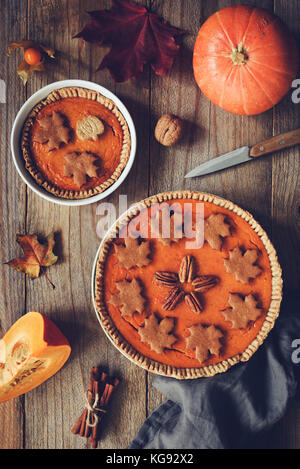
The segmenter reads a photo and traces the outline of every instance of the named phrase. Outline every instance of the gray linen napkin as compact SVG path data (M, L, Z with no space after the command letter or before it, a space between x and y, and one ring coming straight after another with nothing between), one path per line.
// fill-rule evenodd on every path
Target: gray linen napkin
M168 399L148 417L131 444L129 449L196 449L247 448L251 447L253 439L261 432L269 430L285 413L289 399L296 394L297 381L300 376L300 365L296 365L297 351L294 340L299 339L299 359L300 357L300 299L289 296L289 302L284 306L275 326L265 342L248 362L236 365L225 373L209 378L183 381L164 377L155 377L154 386Z

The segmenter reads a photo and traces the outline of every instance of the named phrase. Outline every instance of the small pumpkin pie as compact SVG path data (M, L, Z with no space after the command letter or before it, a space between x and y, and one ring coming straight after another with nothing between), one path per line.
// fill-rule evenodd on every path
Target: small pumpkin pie
M61 198L74 199L87 198L102 192L114 183L120 176L129 158L131 146L130 134L126 120L114 102L98 92L82 88L70 87L55 90L33 108L24 124L21 141L21 146L26 168L38 184L48 191Z
M266 233L250 214L231 202L209 194L183 191L163 193L147 199L132 207L108 234L101 244L96 265L95 286L95 305L101 324L118 349L143 368L156 373L183 379L191 379L223 372L236 363L248 360L263 342L272 328L279 313L282 294L282 276L276 253ZM168 214L169 224L163 223Z

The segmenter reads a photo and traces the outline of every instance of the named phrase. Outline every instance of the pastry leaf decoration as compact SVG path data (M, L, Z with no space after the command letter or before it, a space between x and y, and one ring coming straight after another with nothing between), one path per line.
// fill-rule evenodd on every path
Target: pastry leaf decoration
M231 235L230 229L230 225L225 221L226 219L225 215L221 213L214 213L216 214L211 214L208 218L204 220L204 236L205 242L206 240L212 249L221 250L223 241L223 237L224 238Z
M231 307L222 311L224 316L227 321L231 321L232 325L232 328L238 329L242 329L247 327L251 321L255 321L262 313L262 309L257 306L257 302L254 296L250 294L244 297L235 293L229 294L228 302Z
M150 232L152 237L158 239L158 241L165 245L172 245L172 243L176 243L182 238L183 228L183 223L181 217L181 213L177 218L177 214L172 212L168 206L164 206L162 209L158 210L154 216L150 220Z
M119 291L113 294L108 302L113 305L119 308L123 317L125 315L131 317L137 312L142 313L144 309L146 301L142 294L142 288L139 282L136 278L133 278L132 281L122 280L115 284L118 290Z
M148 241L143 242L139 243L138 239L130 237L125 238L125 245L121 244L115 244L115 251L119 261L120 265L126 269L130 269L134 267L143 267L147 265L151 262L150 256L151 252L150 247L150 242Z
M248 249L243 253L239 246L230 251L229 252L229 258L224 260L224 264L227 272L233 274L237 280L243 283L247 283L261 274L262 269L258 266L254 264L256 263L258 256L258 252L254 249Z
M45 116L37 120L40 126L40 129L34 139L37 142L42 144L47 143L48 145L48 150L51 151L59 148L61 144L69 142L70 138L70 129L66 125L64 116L54 110L50 115Z
M182 36L185 32L172 26L163 20L156 14L147 10L144 6L133 1L113 0L111 10L98 10L89 12L90 19L81 32L74 37L81 38L88 42L100 45L110 45L111 49L106 55L97 70L101 70L107 68L116 82L123 82L136 77L142 72L145 64L150 63L156 75L167 75L179 50L179 46L176 42L177 37Z
M174 328L174 318L167 317L159 321L155 314L151 314L149 318L145 319L144 326L139 328L138 331L142 342L147 343L153 351L159 353L163 353L166 348L171 348L177 339L171 332Z
M23 251L23 257L13 259L5 263L20 272L27 274L33 279L39 277L40 273L45 270L45 268L54 264L58 261L58 257L52 252L55 244L54 235L52 232L47 238L45 242L41 243L37 235L24 235L18 234L16 238L17 243L20 245ZM47 280L48 280L54 289L55 287L46 275Z
M90 140L97 141L98 137L103 134L105 130L103 122L97 116L89 115L82 119L77 122L76 127L76 134L80 140Z
M186 350L195 351L195 355L201 364L208 359L210 354L218 356L222 345L221 341L223 334L219 329L212 325L206 327L201 324L197 324L187 329L190 333L186 340Z
M97 172L100 168L94 164L99 158L93 154L86 152L80 153L72 152L65 155L64 172L64 176L69 177L73 177L74 183L81 188L87 181L87 176L92 178L98 176Z

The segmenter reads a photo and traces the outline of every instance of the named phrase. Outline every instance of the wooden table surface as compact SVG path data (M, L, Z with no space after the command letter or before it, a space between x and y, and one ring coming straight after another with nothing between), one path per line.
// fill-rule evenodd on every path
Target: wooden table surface
M115 85L107 71L95 72L106 50L71 38L81 30L88 18L86 11L111 7L108 0L0 0L1 78L7 85L7 103L0 105L1 164L0 177L1 276L0 281L0 331L2 335L24 312L38 310L52 318L69 339L72 346L71 357L61 371L39 387L25 395L0 405L0 448L86 448L86 440L72 434L70 429L81 412L91 366L100 364L122 379L104 435L102 448L126 448L150 412L165 399L151 385L153 377L127 360L110 343L100 328L92 305L90 288L92 265L100 240L95 230L99 219L97 204L71 208L55 205L37 197L20 179L13 164L10 149L10 134L15 115L26 99L43 86L55 81L70 78L87 79L103 85L120 97L131 113L137 129L138 147L135 163L127 179L106 201L118 204L119 194L127 194L129 204L165 190L188 189L206 191L229 199L251 212L267 231L276 246L283 270L286 292L295 291L300 285L299 254L300 212L300 162L299 147L201 179L183 179L186 172L211 156L224 153L243 145L252 144L275 134L300 127L299 105L292 103L291 92L273 109L259 116L249 117L234 116L216 107L203 96L195 84L192 71L192 50L199 26L207 17L222 7L242 2L223 0L146 0L142 2L177 27L187 30L180 53L168 77L158 77L147 67L138 81ZM60 261L48 271L57 289L52 290L44 276L33 281L2 264L20 252L15 240L16 233L39 233L45 236L52 231L58 232ZM32 39L53 46L58 54L47 74L37 73L24 88L15 71L21 59L18 52L7 58L7 45L11 40ZM281 422L276 425L266 444L272 447L300 448L300 405L295 400ZM181 143L169 149L160 146L153 137L154 122L164 113L175 113L188 121L187 131ZM298 0L247 0L247 4L257 4L277 13L296 35L300 34Z

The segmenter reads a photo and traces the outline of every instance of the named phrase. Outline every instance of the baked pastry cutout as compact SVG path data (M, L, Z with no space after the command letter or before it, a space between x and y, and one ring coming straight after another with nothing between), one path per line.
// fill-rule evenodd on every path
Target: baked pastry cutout
M161 209L157 210L154 216L150 218L150 236L157 239L163 244L169 246L174 243L176 243L182 238L183 234L183 224L181 216L177 217L175 212L171 210L168 206L164 204Z
M220 356L219 355L222 344L221 340L223 337L223 333L217 328L213 325L206 327L202 324L198 324L187 328L190 334L186 340L186 350L195 350L195 355L198 360L201 363L205 362L210 355Z
M120 265L126 269L130 269L136 267L143 267L148 265L151 261L151 251L150 242L148 241L141 242L136 238L128 237L124 240L124 244L115 244L114 246L117 257Z
M204 220L204 238L213 249L221 250L224 238L225 238L231 235L230 226L226 221L226 215L219 212L218 213L214 213Z
M122 316L132 316L136 313L142 313L145 307L146 301L142 293L142 287L139 281L135 277L131 281L123 280L115 284L118 291L111 296L109 303L119 308Z
M238 246L229 251L229 258L224 260L224 264L227 272L232 273L238 281L246 284L260 275L262 271L260 267L256 264L258 257L258 251L255 249L248 249L243 252L241 248Z
M95 163L100 160L97 156L87 152L80 153L76 152L72 152L64 155L64 168L63 175L67 177L73 177L74 183L79 189L87 183L87 177L96 178L98 174L99 168Z
M52 113L43 117L37 120L40 127L40 129L34 137L34 142L42 143L43 144L47 143L48 149L50 151L58 149L62 144L66 144L71 140L70 129L66 123L66 118L58 112L54 111Z
M143 326L139 327L138 331L141 341L149 345L150 349L158 353L164 353L166 348L171 348L176 341L176 337L171 333L174 329L174 318L168 317L159 320L155 314L151 314L148 319L147 317Z
M98 137L103 134L105 129L102 121L96 116L88 115L82 119L77 121L76 130L76 134L80 140L92 140L97 141Z
M222 311L223 314L226 320L231 322L231 328L242 329L248 327L249 323L255 321L263 313L262 309L258 307L258 303L253 294L249 294L243 297L239 294L235 293L230 293L228 300L230 307Z

